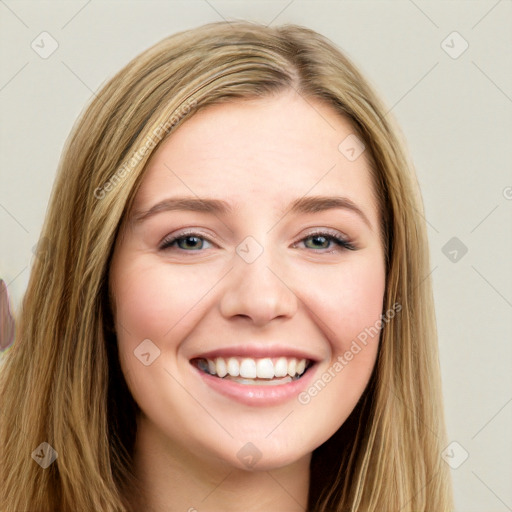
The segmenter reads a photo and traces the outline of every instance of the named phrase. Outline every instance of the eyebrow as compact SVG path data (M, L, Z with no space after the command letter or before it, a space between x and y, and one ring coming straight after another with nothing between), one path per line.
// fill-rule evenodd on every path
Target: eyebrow
M166 198L146 210L136 210L133 214L133 219L135 223L139 223L159 213L178 210L208 213L218 215L233 213L234 209L229 203L223 200L207 198L185 197ZM313 213L325 211L333 209L342 209L350 211L358 215L371 230L372 226L368 218L363 211L349 198L338 196L308 196L293 200L286 210L289 213L297 214L304 213Z

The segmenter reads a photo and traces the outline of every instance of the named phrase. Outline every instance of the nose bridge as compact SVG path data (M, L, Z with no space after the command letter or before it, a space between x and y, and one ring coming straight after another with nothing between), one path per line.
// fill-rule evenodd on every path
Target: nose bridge
M233 262L234 268L229 274L228 282L221 300L221 313L227 318L237 316L249 317L256 324L260 325L270 322L273 318L293 316L297 308L297 298L291 288L284 281L282 276L283 265L279 263L279 255L249 237L237 247Z

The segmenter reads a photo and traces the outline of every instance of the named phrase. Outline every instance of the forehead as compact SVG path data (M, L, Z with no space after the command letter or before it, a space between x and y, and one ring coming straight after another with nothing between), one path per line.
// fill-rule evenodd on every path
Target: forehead
M181 125L158 149L152 156L135 199L135 208L148 207L152 203L170 196L190 196L223 198L239 208L273 208L278 210L293 199L307 195L342 195L362 204L369 210L368 216L373 216L372 222L377 222L375 194L367 157L364 150L355 160L345 150L352 145L358 153L363 147L358 146L354 128L349 121L321 101L302 97L293 91L254 100L240 100L207 107L195 114Z

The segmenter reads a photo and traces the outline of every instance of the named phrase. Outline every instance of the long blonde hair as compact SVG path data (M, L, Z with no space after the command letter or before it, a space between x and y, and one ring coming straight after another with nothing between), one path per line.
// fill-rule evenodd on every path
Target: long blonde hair
M124 512L131 510L124 491L137 483L131 466L138 407L130 395L119 366L108 282L110 259L121 221L129 210L151 154L174 129L200 109L216 103L266 96L292 88L304 97L324 101L352 123L355 133L364 141L378 195L386 257L385 312L398 302L403 310L383 328L377 362L369 384L352 414L336 433L312 454L308 511L366 512L445 511L453 510L450 474L440 455L446 443L437 342L423 206L403 137L383 104L353 64L329 40L309 29L293 25L272 28L241 21L213 23L167 37L134 59L102 88L81 116L66 143L41 236L47 247L36 259L17 320L16 339L0 371L0 445L1 471L0 510L7 512L103 511ZM53 453L44 441L56 451L54 463L43 469L31 454L37 448L48 457Z

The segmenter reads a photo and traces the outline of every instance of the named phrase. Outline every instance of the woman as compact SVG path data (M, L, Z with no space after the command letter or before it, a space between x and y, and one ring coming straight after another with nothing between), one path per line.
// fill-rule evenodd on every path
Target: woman
M440 455L446 444L426 234L412 163L407 158L397 130L379 99L351 62L324 37L297 25L274 28L238 22L212 24L170 36L135 58L101 90L83 114L65 148L41 238L47 246L35 263L17 325L16 339L0 375L2 479L1 511L263 510L267 511L452 511L450 475Z

